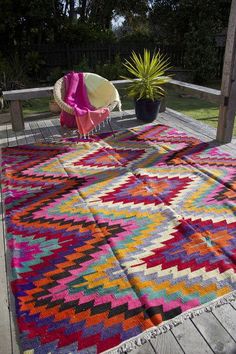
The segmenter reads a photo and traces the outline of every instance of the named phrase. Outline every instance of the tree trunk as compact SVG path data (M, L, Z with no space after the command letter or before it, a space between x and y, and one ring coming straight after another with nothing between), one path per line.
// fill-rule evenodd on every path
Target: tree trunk
M63 14L65 17L69 6L69 0L66 0L65 3L64 12Z
M79 11L80 18L81 22L85 22L86 18L86 10L87 0L81 0L81 3Z
M69 18L71 22L74 22L76 19L76 13L75 4L75 0L69 0L70 9L69 10Z

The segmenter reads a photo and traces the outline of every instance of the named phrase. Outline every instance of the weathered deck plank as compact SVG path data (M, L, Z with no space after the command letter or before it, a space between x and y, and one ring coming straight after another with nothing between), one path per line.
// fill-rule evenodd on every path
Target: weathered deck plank
M56 138L61 136L59 131L54 125L51 121L44 121L45 127L49 127L48 128L50 132L51 136Z
M4 125L0 125L0 147L8 146L7 145L7 141L8 143L7 136L7 131L6 124L2 124Z
M204 139L206 136L206 139L217 140L215 139L216 133L216 128L207 125L200 121L198 121L192 118L182 114L174 110L168 108L165 113L159 114L163 116L164 116L167 121L171 124L174 123L179 125L182 129L190 132L194 132L194 134L200 135L201 139ZM228 146L229 144L234 145L236 144L236 138L234 137L231 143L227 144L223 144L222 146Z
M7 133L7 140L8 146L14 146L16 141L17 141L17 138L15 133L12 129L11 125L9 124L6 125Z
M229 304L225 304L225 305L219 308L219 307L214 309L213 312L214 315L223 326L230 335L236 342L236 311L233 311L231 305Z
M11 325L9 308L10 308L9 302L8 287L6 273L7 275L6 268L6 262L5 251L6 247L3 235L4 235L3 209L2 200L2 195L1 198L0 229L0 305L1 303L0 310L0 353L8 354L12 353ZM1 190L0 193L1 195Z
M177 354L183 354L184 352L182 348L177 340L171 331L169 331L167 332L162 334L156 337L155 339L151 339L151 342L156 352L156 353L167 354L172 354L170 353Z
M29 122L25 122L25 136L27 143L28 144L35 143L36 141L36 140L32 131L31 130Z
M40 130L36 122L34 121L30 122L29 123L31 130L31 131L34 136L36 142L40 142L40 141L44 140Z
M236 343L233 339L216 318L213 314L208 312L204 312L199 316L192 319L193 322L214 352L216 354L235 354L236 350Z
M185 320L181 325L177 326L172 330L178 342L179 342L183 349L185 353L198 354L200 353L198 348L201 348L201 354L212 354L213 352L210 347L201 335L200 333L194 325L191 320Z
M201 122L196 121L192 118L185 116L173 110L169 109L164 113L160 114L160 116L157 120L164 123L164 124L172 126L185 132L205 142L213 142L223 150L235 157L236 145L236 138L233 138L231 143L224 144L220 144L220 143L216 141L215 136L216 132L216 128L211 127Z
M26 141L24 130L22 131L15 131L16 136L18 144L18 145L22 145L27 144L27 139Z
M50 137L51 137L50 129L47 127L45 125L44 121L39 121L37 122L38 126L39 130L40 130L43 137L46 142L49 138Z

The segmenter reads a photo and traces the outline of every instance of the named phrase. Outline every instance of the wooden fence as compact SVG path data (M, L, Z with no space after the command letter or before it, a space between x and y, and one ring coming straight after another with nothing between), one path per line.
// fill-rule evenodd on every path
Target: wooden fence
M117 54L121 59L128 58L133 50L142 53L144 48L150 49L152 52L160 49L162 53L166 54L170 59L172 65L175 66L184 68L184 49L180 48L150 43L137 44L133 43L104 45L100 44L94 44L79 46L80 45L73 46L69 44L46 44L42 45L39 51L40 56L44 61L46 67L51 68L58 66L64 68L71 68L85 60L91 69L95 69L96 64L107 63L113 63Z
M147 42L145 43L138 44L131 42L132 43L106 45L100 44L79 45L61 44L57 43L53 44L43 44L40 49L36 48L44 62L45 67L51 70L56 67L60 67L65 69L72 68L82 62L86 62L91 69L95 70L97 64L113 63L117 54L121 59L128 58L133 50L142 53L144 48L150 49L151 52L159 50L170 58L171 65L179 68L186 69L185 60L185 52L184 47L169 46ZM224 47L217 47L216 78L221 78L224 58Z

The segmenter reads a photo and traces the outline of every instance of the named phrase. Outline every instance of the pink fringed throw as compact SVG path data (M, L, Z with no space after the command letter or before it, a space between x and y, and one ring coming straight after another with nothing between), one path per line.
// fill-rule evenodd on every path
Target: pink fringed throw
M108 108L103 108L97 109L90 104L85 84L84 83L84 74L80 73L70 72L64 77L65 89L65 102L72 107L73 107L75 115L72 115L64 111L62 111L60 118L61 125L70 128L78 128L79 133L83 135L87 134L108 117L110 112Z

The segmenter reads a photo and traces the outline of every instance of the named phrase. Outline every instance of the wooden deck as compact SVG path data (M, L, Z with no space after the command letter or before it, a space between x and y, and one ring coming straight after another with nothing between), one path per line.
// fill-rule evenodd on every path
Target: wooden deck
M212 312L204 313L199 316L184 321L184 323L148 342L138 349L133 352L136 354L151 354L155 353L162 354L208 354L212 353L219 354L236 354L236 302L214 309ZM14 316L14 308L7 282L8 265L6 247L4 237L0 237L0 344L0 354L16 354L20 353L16 340L16 330L13 318ZM25 121L25 130L21 132L13 132L10 123L0 123L0 147L26 144L58 138L65 132L60 126L58 117L54 117L50 119L33 119ZM178 128L180 130L185 131L191 135L199 138L203 141L210 141L215 145L215 140L216 130L196 121L171 110L167 110L166 112L159 115L157 122ZM112 125L114 129L124 129L138 125L136 118L133 111L127 111L121 119L119 112L114 112L112 119ZM236 157L236 140L234 139L230 144L223 145L219 147ZM4 235L5 230L4 221L4 212L1 198L1 209L0 236Z

